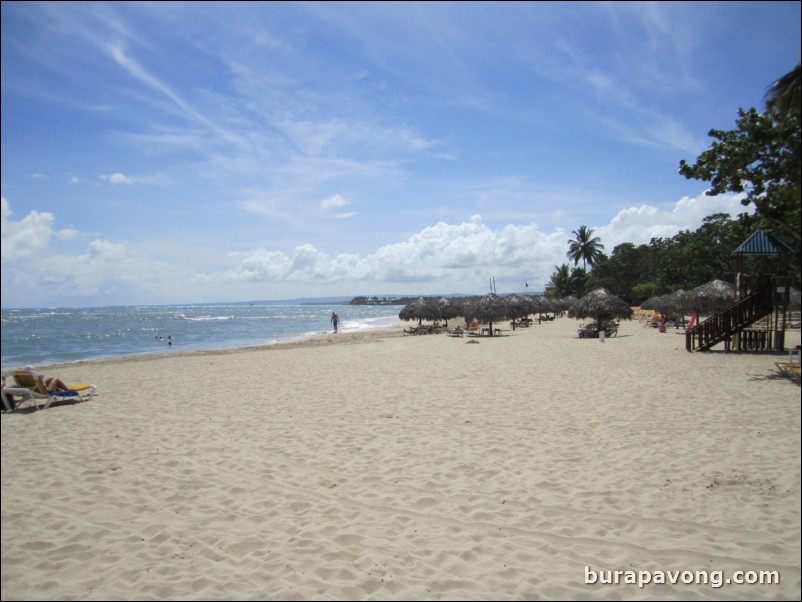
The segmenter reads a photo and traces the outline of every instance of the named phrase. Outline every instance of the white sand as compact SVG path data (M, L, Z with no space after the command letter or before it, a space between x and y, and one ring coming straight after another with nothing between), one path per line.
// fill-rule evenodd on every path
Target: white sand
M402 325L379 333L324 335L306 343L230 352L164 356L48 367L46 373L99 385L93 401L2 415L2 600L388 599L421 600L532 599L800 599L800 389L774 366L788 355L685 352L684 336L623 322L618 337L603 342L575 337L577 322L566 318L477 343L445 336L401 336ZM585 584L586 567L595 571L705 571L731 578L735 571L778 571L780 585L701 584L629 585ZM799 331L790 331L787 346L799 345Z

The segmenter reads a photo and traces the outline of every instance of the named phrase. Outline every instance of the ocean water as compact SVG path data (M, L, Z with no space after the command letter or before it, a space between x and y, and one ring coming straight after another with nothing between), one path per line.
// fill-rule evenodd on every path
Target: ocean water
M392 325L396 322L402 306L391 306L234 304L230 305L215 304L209 305L141 306L84 308L2 309L2 367L6 368L95 359L183 351L218 350L276 343L334 330L329 319L333 310L340 316L339 331L343 333Z

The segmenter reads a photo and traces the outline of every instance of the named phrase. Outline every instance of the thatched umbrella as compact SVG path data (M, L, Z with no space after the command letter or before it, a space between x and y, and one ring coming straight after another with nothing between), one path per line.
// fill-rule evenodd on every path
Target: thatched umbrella
M642 302L640 306L644 309L652 310L657 312L664 316L673 313L680 313L684 308L685 301L683 296L672 293L660 295L651 297ZM685 294L683 290L682 295Z
M673 311L682 314L686 313L688 310L692 309L691 304L691 300L689 292L681 288L669 294L670 300L670 305Z
M475 319L480 322L489 324L490 331L490 335L493 336L493 322L501 322L514 317L514 311L511 305L506 298L500 297L493 293L489 293L478 299L470 301L465 305L463 314L468 322Z
M531 314L537 313L540 309L541 305L539 299L541 298L537 296L524 295L521 299L522 303L522 308L527 310L528 312L524 317Z
M537 308L531 297L525 295L520 297L514 294L505 298L510 307L511 315L510 316L513 320L512 325L514 331L517 323L515 322L520 318L525 318L537 311Z
M668 299L667 306L669 311L680 315L683 328L685 324L685 315L689 312L693 312L692 301L689 292L682 289L678 289L668 295Z
M665 305L665 299L666 295L657 295L649 298L643 301L639 306L643 309L654 311L662 313Z
M578 301L577 297L570 295L556 300L561 312L570 310Z
M585 318L590 317L595 318L599 325L601 331L603 321L617 318L632 319L633 312L630 306L620 298L614 295L604 288L598 288L579 299L568 311L568 316L572 318Z
M417 299L407 304L399 313L399 318L406 321L417 319L420 325L424 319L433 321L439 320L441 316L439 306L436 300L422 296Z
M446 297L442 297L437 301L440 313L440 318L444 320L447 329L448 320L461 316L463 311L461 301Z
M689 293L681 289L674 292L651 297L640 304L642 308L656 311L664 317L668 317L671 314L678 314L681 318L684 325L684 317L687 312L693 310L692 304L689 298Z
M734 285L721 280L713 280L697 287L688 292L688 301L693 310L705 313L714 313L728 306L734 302L736 298L736 291Z
M535 312L538 313L540 322L544 313L548 313L550 312L556 314L562 311L562 306L558 300L551 299L541 295L532 298L532 302L536 309Z

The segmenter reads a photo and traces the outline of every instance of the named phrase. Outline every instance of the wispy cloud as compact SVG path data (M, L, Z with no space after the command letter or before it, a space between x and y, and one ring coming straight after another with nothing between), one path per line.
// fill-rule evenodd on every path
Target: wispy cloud
M107 49L111 57L135 79L142 82L148 87L158 92L172 102L186 118L204 126L225 141L238 146L247 146L247 140L238 134L229 131L219 126L206 116L197 110L176 93L167 85L163 83L132 58L128 56L120 45L111 45Z
M730 204L700 195L706 183L686 180L676 173L680 158L690 160L708 145L708 129L733 123L740 100L760 102L766 86L799 47L799 3L765 3L758 12L750 3L507 3L351 3L346 10L334 3L23 3L3 2L3 60L16 68L3 71L3 110L15 112L3 125L3 192L12 191L19 216L3 210L3 301L25 303L44 290L60 303L79 282L106 302L143 295L145 287L114 271L123 265L152 288L152 301L212 299L220 293L234 299L308 295L309 290L349 294L354 282L364 289L483 290L488 272L526 278L534 288L565 260L566 232L585 224L596 229L608 251L620 242L648 242L648 236L669 236ZM136 202L149 208L120 221L119 206ZM176 220L191 216L191 227L175 228ZM41 283L58 283L63 273L66 292ZM62 218L82 229L56 226Z
M346 206L351 204L351 201L345 198L338 194L336 194L321 201L321 207L324 209L335 207L341 207Z

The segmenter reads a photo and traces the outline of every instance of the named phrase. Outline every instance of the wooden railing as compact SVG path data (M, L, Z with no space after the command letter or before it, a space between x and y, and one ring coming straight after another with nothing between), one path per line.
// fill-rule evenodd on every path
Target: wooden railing
M724 342L726 350L730 349L732 338L735 334L743 333L738 342L738 348L742 350L766 350L771 348L771 333L767 331L753 330L745 331L747 327L771 313L773 309L772 298L772 286L765 286L738 301L690 329L686 333L686 350L690 352L707 350L719 343Z

